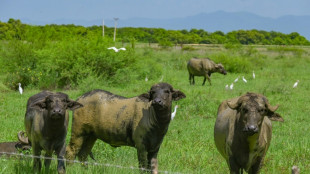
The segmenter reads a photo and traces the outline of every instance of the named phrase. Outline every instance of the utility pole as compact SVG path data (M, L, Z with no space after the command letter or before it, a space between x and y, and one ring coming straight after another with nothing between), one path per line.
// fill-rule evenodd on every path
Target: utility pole
M114 18L115 23L114 36L114 43L116 38L116 33L117 21L119 18Z
M102 35L104 38L104 20L103 18L102 27Z

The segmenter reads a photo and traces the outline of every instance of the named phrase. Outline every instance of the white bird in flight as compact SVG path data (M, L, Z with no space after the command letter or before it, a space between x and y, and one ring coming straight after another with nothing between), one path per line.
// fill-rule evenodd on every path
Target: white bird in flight
M17 83L19 84L19 93L22 94L23 92L23 90L21 86L21 83Z
M120 52L118 51L121 50L125 51L127 49L125 48L121 48L117 49L116 47L110 47L107 49L112 49L116 52Z
M296 88L299 82L299 80L298 80L294 83L293 88Z
M245 83L247 83L247 81L244 77L244 75L242 78Z
M233 81L236 83L238 81L239 77L238 77Z
M232 90L234 86L233 82L230 86L230 90Z
M177 104L174 109L174 111L171 115L171 120L173 120L176 115L177 110L178 106Z
M255 79L255 74L253 69L253 79Z

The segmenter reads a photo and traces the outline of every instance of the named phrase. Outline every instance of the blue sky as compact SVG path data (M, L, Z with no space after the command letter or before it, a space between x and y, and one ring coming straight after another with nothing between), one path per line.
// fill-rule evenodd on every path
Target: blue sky
M221 10L228 12L232 12L247 11L262 16L275 18L286 15L310 15L310 0L107 0L26 0L0 0L0 20L6 22L9 18L22 19L26 19L34 21L50 21L60 19L83 20L111 19L114 17L118 17L122 19L126 19L135 17L139 17L159 19L167 19L181 17L192 16L201 13L209 13Z

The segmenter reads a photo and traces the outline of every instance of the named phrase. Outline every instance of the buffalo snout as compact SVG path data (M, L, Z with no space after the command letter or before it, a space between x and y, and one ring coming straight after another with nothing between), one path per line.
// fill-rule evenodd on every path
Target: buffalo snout
M66 115L65 114L65 113L63 109L59 108L56 108L52 109L51 117L55 119L60 118Z
M256 134L254 133L258 133L259 129L258 126L252 125L246 125L244 129L242 130L245 132L249 135L251 135L249 136Z
M166 108L167 107L164 101L162 100L164 99L159 98L155 98L152 102L153 105L157 107L164 108Z

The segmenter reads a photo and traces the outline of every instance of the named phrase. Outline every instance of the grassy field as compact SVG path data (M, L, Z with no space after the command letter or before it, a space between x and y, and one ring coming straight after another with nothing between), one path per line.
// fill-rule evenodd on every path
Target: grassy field
M163 172L174 173L229 173L228 166L216 149L213 138L213 130L219 104L224 100L241 95L247 92L256 92L265 95L272 105L280 104L277 112L284 118L285 123L273 122L273 136L270 148L267 153L261 173L272 174L289 173L293 165L298 165L302 173L310 173L310 133L310 109L309 105L310 101L310 47L252 46L232 48L216 45L211 46L203 45L188 46L188 52L177 48L172 48L168 50L163 50L156 47L152 48L146 48L140 45L136 50L136 54L149 59L154 59L160 66L162 75L156 76L149 76L147 83L143 77L127 84L115 85L89 79L74 90L62 91L68 94L70 98L75 99L87 91L98 88L128 97L132 97L148 91L153 84L158 83L161 76L176 89L183 91L187 97L174 103L179 105L176 117L170 124L168 132L163 142L158 156L159 170ZM92 164L87 167L80 164L75 164L67 167L67 173L140 173L137 169L138 163L135 149L128 147L113 148L101 141L97 141L93 149L94 154L98 164L94 165L95 161L89 160ZM17 141L17 132L24 129L24 117L27 99L41 90L32 88L26 88L23 95L8 89L0 82L0 142ZM226 76L216 73L211 76L212 85L201 86L203 77L196 77L196 86L189 85L188 76L186 66L187 60L193 56L202 57L209 57L217 62L222 61L225 67L232 70ZM0 158L0 173L32 173L32 158L21 160ZM238 77L240 77L233 90L225 90L225 84L230 85ZM51 169L52 173L56 173L56 162L52 161ZM292 88L296 80L300 81L297 88ZM241 79L243 75L249 82L245 84ZM252 78L252 70L255 70L256 78ZM3 80L4 76L0 74L0 80ZM70 129L66 140L69 140ZM234 67L231 62L237 63ZM244 67L239 69L239 65ZM131 74L123 74L127 76Z

